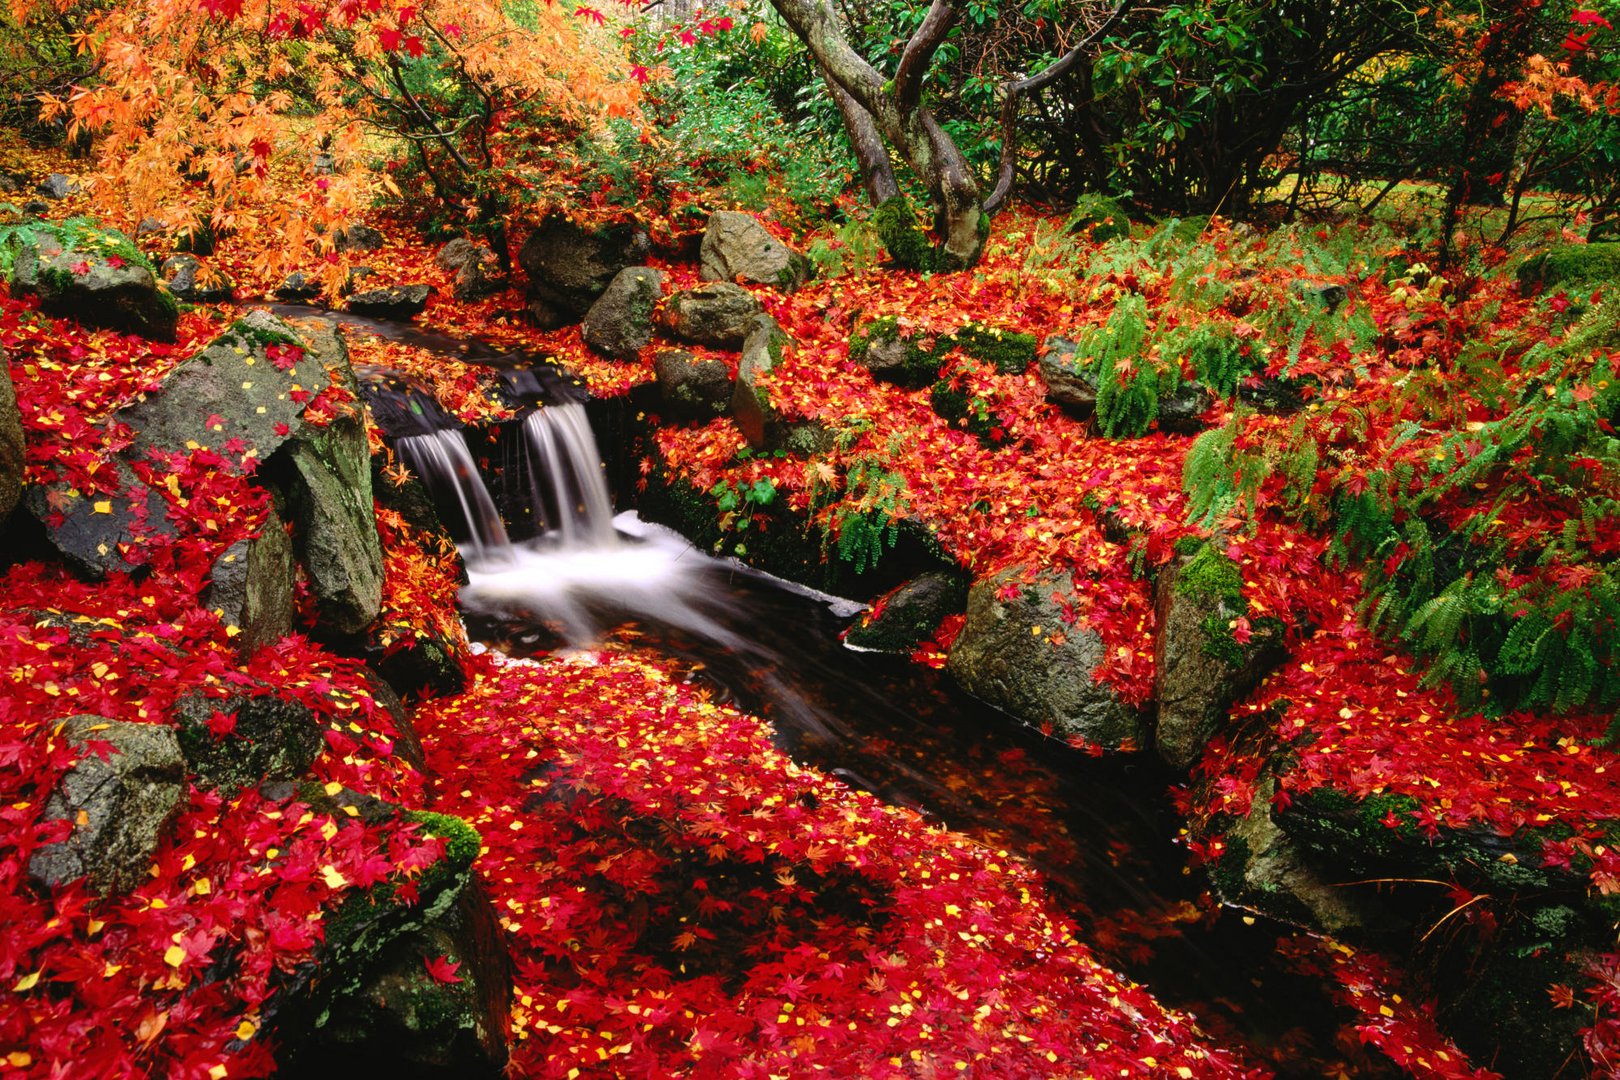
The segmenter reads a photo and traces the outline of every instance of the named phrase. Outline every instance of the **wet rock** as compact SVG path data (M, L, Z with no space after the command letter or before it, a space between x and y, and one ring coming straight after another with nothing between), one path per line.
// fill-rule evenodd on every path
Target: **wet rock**
M334 247L338 252L353 251L378 251L385 245L385 237L379 230L363 224L351 225L335 234L334 239Z
M0 171L0 194L14 194L20 192L23 186L22 182L17 175L9 172Z
M974 584L969 592L965 623L948 656L948 670L967 691L1031 725L1061 737L1080 737L1092 744L1119 749L1141 747L1144 735L1142 719L1093 676L1105 659L1105 644L1095 632L1063 622L1061 598L1073 598L1073 585L1067 574L1046 572L1029 577L1024 567L1015 566Z
M664 324L671 334L684 341L721 348L735 349L741 347L756 317L764 312L761 303L744 289L734 284L721 282L675 293L671 296L662 313Z
M294 529L294 545L316 597L319 624L339 634L357 633L374 620L380 609L383 572L381 546L376 523L371 483L370 452L362 418L345 415L320 428L306 427L284 448L284 461L271 471L282 491Z
M114 417L134 429L136 439L127 453L131 461L143 458L153 451L186 453L194 444L223 453L227 443L254 450L260 462L269 458L301 424L305 403L331 384L325 365L329 357L311 353L299 329L263 310L249 312L195 356L180 365L143 400L119 410Z
M274 292L277 298L286 301L302 302L318 298L322 292L320 284L311 276L302 271L296 271L286 277Z
M661 271L645 267L630 267L618 273L585 315L582 326L583 338L588 345L607 356L622 360L633 360L653 338L653 311L662 296L664 276Z
M1209 741L1225 723L1230 705L1254 687L1283 657L1281 626L1274 620L1259 620L1259 625L1239 632L1234 623L1248 613L1238 569L1214 545L1206 543L1194 554L1160 570L1156 585L1155 697L1158 703L1155 742L1160 757L1174 769L1185 771L1197 763Z
M65 198L71 195L78 194L82 189L78 181L64 174L52 173L34 187L35 193L46 198L54 200Z
M291 542L279 519L273 516L258 536L235 542L214 561L210 584L202 598L203 605L217 614L225 625L239 630L233 641L242 657L249 657L260 648L274 644L291 632L294 613L295 567Z
M733 382L728 366L722 361L714 359L699 360L690 353L682 350L665 349L660 351L655 359L655 378L663 405L672 419L708 421L724 414L732 398Z
M24 203L22 208L25 213L31 215L40 215L48 212L51 208L49 203L37 198L28 200Z
M864 650L909 655L932 636L946 617L962 611L967 601L968 589L962 575L937 571L920 575L891 593L853 625L845 635L845 643L851 647Z
M315 152L311 158L311 170L316 175L330 175L336 173L336 159L332 154L325 152Z
M142 481L122 458L114 458L98 479L106 489L86 493L65 482L31 485L24 491L23 505L43 526L50 544L81 574L95 578L112 571L125 570L144 561L143 548L151 539L172 536L175 531L167 518L167 505L160 494Z
M180 699L174 709L179 745L197 784L230 795L266 780L294 780L308 771L324 745L323 730L314 713L301 703L272 695L213 698L197 692Z
M588 230L555 213L544 220L520 247L518 261L529 277L530 312L542 328L554 328L580 320L621 270L642 263L651 248L647 232L632 222Z
M40 847L29 860L29 876L49 889L87 875L93 888L104 894L124 892L146 879L151 860L163 834L186 802L186 781L184 763L174 731L165 725L127 723L84 713L63 721L59 734L84 754L63 776L46 801L44 818L74 823L68 839Z
M772 405L767 390L759 383L759 376L772 370L793 346L792 340L769 315L759 314L752 322L742 348L737 377L730 402L730 412L738 429L756 450L785 450L798 454L810 454L824 451L832 444L831 432L818 420L785 418Z
M4 349L0 349L0 522L4 521L19 502L25 481L25 440L15 391L10 372L10 360Z
M1268 415L1284 415L1296 412L1303 408L1309 399L1305 385L1287 378L1263 376L1243 381L1238 390L1238 398L1245 403Z
M43 311L76 319L88 326L103 327L165 341L174 340L179 309L173 296L161 288L150 263L124 234L111 230L60 227L38 229L15 239L17 247L10 285L14 296L38 296Z
M1088 419L1095 414L1098 388L1094 376L1082 368L1077 359L1079 345L1071 339L1052 337L1047 340L1044 352L1037 359L1039 373L1047 388L1046 400L1062 408L1077 419Z
M453 275L452 295L460 302L475 300L502 290L507 286L506 278L502 275L498 258L488 244L474 242L466 237L458 237L446 243L436 255L436 263L440 268Z
M789 293L803 285L810 275L810 265L807 259L775 238L750 214L734 211L718 211L711 215L700 249L701 276L705 281L742 282L774 286Z
M1173 393L1159 399L1157 421L1161 430L1181 434L1197 434L1205 429L1203 417L1213 407L1215 400L1213 393L1197 381L1185 381L1178 384Z
M367 290L353 294L348 298L347 307L351 313L375 318L404 321L413 318L424 310L432 290L430 285L422 284L401 285Z
M1211 876L1225 901L1252 908L1279 919L1331 933L1341 933L1379 924L1384 919L1357 895L1322 878L1299 847L1277 824L1272 815L1272 803L1276 793L1275 779L1266 776L1257 784L1251 811L1227 832L1227 850Z
M228 280L217 276L205 285L200 283L203 267L199 260L191 254L181 253L165 259L160 268L160 277L171 292L180 299L194 303L221 303L230 301L233 297L233 288Z

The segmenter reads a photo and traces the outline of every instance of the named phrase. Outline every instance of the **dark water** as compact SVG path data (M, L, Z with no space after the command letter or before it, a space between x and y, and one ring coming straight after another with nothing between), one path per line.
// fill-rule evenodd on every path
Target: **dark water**
M489 644L518 655L543 651L581 633L560 623L583 618L598 637L654 650L682 660L690 679L709 685L715 697L771 720L778 745L798 760L1023 859L1041 871L1060 905L1074 918L1080 938L1167 1003L1192 1011L1219 1042L1240 1045L1284 1076L1385 1075L1365 1060L1346 1060L1337 1038L1345 1019L1316 982L1290 973L1274 956L1274 943L1290 929L1214 903L1201 872L1187 872L1184 850L1174 843L1179 822L1167 795L1175 779L1146 755L1087 756L1033 731L960 691L946 675L899 658L847 650L838 638L849 620L825 600L783 586L772 579L692 551L668 602L640 603L621 588L573 588L565 617L545 617L546 603L516 617L469 615L470 630ZM546 572L544 555L528 572L548 574L547 595L569 571Z

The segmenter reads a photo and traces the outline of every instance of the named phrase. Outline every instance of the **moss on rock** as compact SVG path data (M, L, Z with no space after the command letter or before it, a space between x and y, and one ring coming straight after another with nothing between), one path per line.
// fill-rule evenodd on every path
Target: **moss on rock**
M930 273L937 268L938 255L925 233L918 225L914 209L904 195L896 195L879 205L869 219L891 259L899 268Z
M1518 268L1517 275L1521 287L1541 286L1548 287L1564 284L1583 283L1620 282L1620 241L1561 245L1525 259Z

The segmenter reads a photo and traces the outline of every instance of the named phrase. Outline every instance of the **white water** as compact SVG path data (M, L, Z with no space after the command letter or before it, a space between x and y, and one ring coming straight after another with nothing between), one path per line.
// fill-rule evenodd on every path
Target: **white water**
M512 549L503 522L469 452L463 433L455 429L446 429L429 434L406 436L397 440L396 447L405 464L422 479L435 494L453 495L458 502L471 533L470 556L478 561L503 559Z

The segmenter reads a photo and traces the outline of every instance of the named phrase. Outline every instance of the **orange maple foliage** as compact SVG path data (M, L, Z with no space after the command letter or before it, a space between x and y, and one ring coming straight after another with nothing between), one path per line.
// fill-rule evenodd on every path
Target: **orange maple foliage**
M557 5L505 5L487 0L277 0L249 7L238 0L138 0L74 18L76 46L93 57L96 79L43 103L44 114L68 120L70 135L94 135L97 169L87 185L96 211L126 229L147 222L182 234L210 230L281 271L312 250L331 255L333 237L378 193L402 194L392 179L367 170L404 131L465 159L469 124L435 106L426 89L441 74L452 73L480 97L476 168L514 173L524 132L510 130L519 110L534 109L576 131L592 131L609 117L635 114L638 85L623 72L622 45ZM61 0L13 0L18 21L55 19ZM524 187L522 176L502 175L503 186ZM334 257L330 275L340 282L343 271Z

